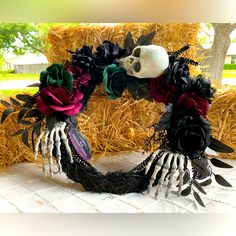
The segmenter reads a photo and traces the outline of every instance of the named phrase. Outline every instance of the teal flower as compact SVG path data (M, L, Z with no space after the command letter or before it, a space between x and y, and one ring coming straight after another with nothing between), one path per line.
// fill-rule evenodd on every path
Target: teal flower
M42 71L40 74L41 89L42 88L50 86L64 87L69 89L71 90L73 89L74 79L70 72L68 72L65 68L63 64L53 64L47 68L46 71Z
M103 72L103 82L106 93L109 98L114 100L115 99L122 96L123 91L126 89L127 85L127 80L128 76L127 75L126 70L120 67L115 64L111 64L111 65L106 66Z

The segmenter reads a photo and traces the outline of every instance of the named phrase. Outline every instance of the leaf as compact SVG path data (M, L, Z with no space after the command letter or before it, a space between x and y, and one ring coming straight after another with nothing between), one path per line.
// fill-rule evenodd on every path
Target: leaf
M203 182L199 184L202 186L207 186L211 184L213 182L211 181L213 180L209 179Z
M197 192L193 191L193 195L197 202L203 207L205 207L205 206L200 196Z
M221 175L216 174L215 177L216 182L220 185L227 187L232 187L232 185L225 180Z
M31 125L31 122L24 120L19 120L19 124L27 125Z
M18 130L12 134L10 135L12 136L16 136L23 133L24 129L19 129L21 130Z
M41 126L41 121L39 121L35 122L35 124L33 126L33 130L37 136L39 136L41 132L41 128L40 130Z
M6 110L2 113L1 120L1 125L9 115L13 112L14 112L14 109L12 108L10 108Z
M183 177L183 184L185 184L190 180L190 176L189 171L185 171L185 173Z
M210 160L213 165L220 168L232 168L234 167L222 161L215 158L211 158Z
M202 188L202 187L196 180L192 179L192 183L201 193L206 194L205 190Z
M135 46L148 45L149 45L153 42L152 41L155 36L156 32L154 31L152 32L151 32L146 35L142 35L140 36L135 44Z
M40 85L40 83L34 83L27 86L28 87L39 87Z
M132 52L135 47L134 40L133 40L131 32L128 32L128 33L124 40L124 47L126 50L126 54L128 54L128 55L132 53Z
M149 81L144 79L142 79L142 80L131 77L127 82L127 86L128 90L132 97L133 98L137 100L139 99L143 99L143 98L149 101L153 101L153 99L150 94L149 85Z
M11 104L3 100L0 100L0 103L6 107L9 107L10 105Z
M18 106L20 106L20 102L19 102L15 99L11 97L10 98L10 99L13 105Z
M25 114L29 109L28 107L23 107L18 114L18 122L23 118Z
M217 152L226 153L230 153L235 151L230 147L225 144L224 144L218 140L214 138L213 137L211 144L209 145L209 149L210 148L215 151Z
M28 130L24 130L22 134L22 140L25 145L30 148L29 142L28 141L28 137L29 131Z
M35 99L31 96L26 94L17 94L16 97L17 99L27 103L30 102L31 102Z
M188 196L191 192L191 186L189 186L181 192L181 195L184 196Z
M39 115L39 111L36 109L32 109L28 111L24 116L24 118L38 117Z

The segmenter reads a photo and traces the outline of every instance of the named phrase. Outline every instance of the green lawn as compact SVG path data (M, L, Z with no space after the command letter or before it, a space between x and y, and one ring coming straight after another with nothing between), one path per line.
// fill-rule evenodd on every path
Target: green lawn
M236 78L236 70L224 70L223 73L223 78Z
M12 80L37 80L38 82L39 78L39 74L0 74L0 80L7 80L5 81Z

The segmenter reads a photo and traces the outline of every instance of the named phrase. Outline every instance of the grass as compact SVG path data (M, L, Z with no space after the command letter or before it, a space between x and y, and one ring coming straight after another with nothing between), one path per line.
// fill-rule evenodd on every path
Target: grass
M39 78L39 74L0 74L0 81L3 80L3 81L16 80L37 80L38 82Z
M223 78L236 78L236 70L224 70L223 73Z

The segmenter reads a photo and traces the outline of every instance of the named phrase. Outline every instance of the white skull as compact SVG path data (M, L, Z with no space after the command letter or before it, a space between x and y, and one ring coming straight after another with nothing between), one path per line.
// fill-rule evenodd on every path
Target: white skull
M146 46L139 46L135 47L130 56L124 58L119 61L121 67L122 67L126 70L128 75L134 76L138 78L155 78L163 74L165 69L168 67L169 63L169 57L166 51L163 47L155 45L148 45Z

